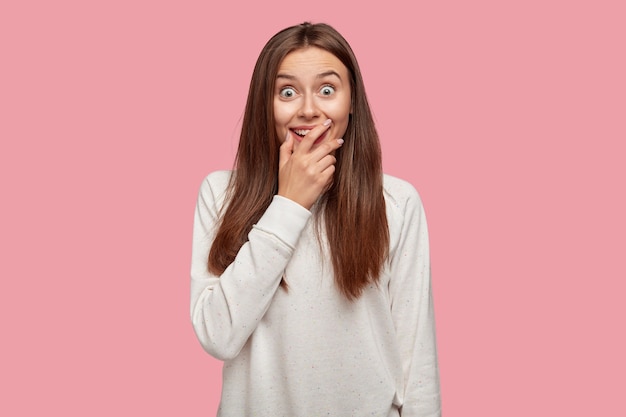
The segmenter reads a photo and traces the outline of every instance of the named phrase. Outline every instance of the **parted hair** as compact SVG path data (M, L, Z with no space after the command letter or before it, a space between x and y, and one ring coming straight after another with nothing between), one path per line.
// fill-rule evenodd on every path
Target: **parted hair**
M377 283L388 255L389 236L383 191L382 160L379 139L367 99L361 73L354 52L341 34L327 24L313 24L306 22L280 31L269 40L260 53L252 75L235 163L235 169L229 184L226 207L221 214L219 225L208 258L208 269L212 274L221 275L234 260L252 227L265 212L278 190L279 149L281 142L277 135L274 122L274 93L276 77L282 60L293 51L309 47L316 47L330 52L345 65L350 76L352 111L342 145L336 152L336 168L332 184L320 197L318 214L322 219L337 288L349 300L357 299L368 284ZM281 286L287 289L284 280Z

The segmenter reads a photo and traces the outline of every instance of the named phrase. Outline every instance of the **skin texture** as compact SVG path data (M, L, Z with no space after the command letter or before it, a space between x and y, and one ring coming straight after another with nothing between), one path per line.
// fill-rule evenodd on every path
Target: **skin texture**
M346 131L351 110L351 93L348 69L331 53L316 47L308 47L291 52L283 59L277 75L274 96L274 106L275 128L279 138L284 138L280 150L278 195L288 198L309 209L332 182L336 160L333 153L343 144L342 137ZM311 130L303 137L299 136L294 130Z

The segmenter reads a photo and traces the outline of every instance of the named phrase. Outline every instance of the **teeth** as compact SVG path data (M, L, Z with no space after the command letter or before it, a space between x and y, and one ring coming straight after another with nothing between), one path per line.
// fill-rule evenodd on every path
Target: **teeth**
M297 129L299 130L294 130L294 132L300 136L304 136L310 132L310 130L301 130Z

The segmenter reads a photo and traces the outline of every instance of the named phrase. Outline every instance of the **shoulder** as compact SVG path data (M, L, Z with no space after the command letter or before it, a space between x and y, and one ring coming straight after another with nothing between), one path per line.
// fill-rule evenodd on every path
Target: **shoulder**
M201 192L207 191L211 191L212 194L221 194L225 192L229 184L233 171L225 170L221 170L219 171L215 171L207 175L204 179L201 185Z
M420 195L413 185L406 181L389 175L384 175L383 189L385 201L390 240L390 250L389 255L392 260L400 246L409 239L414 239L422 234L427 234L427 228L425 214Z
M383 179L383 192L388 209L394 209L404 211L409 208L421 208L422 202L419 193L411 183L402 179L390 175L384 174Z
M402 229L415 227L425 223L425 215L422 201L418 192L413 185L406 181L389 175L384 175L383 189L387 214L389 231L392 238L399 233Z
M205 177L201 184L199 194L199 199L203 201L208 205L214 204L219 207L221 207L226 196L229 184L233 171L222 170L220 171L216 171L209 174Z
M211 187L213 189L224 189L227 187L233 172L229 170L221 170L219 171L215 171L209 174L205 177L203 182L203 186Z

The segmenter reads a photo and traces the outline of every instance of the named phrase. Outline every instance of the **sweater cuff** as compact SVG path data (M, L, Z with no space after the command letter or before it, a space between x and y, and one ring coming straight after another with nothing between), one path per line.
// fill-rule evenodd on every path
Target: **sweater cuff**
M253 227L274 235L287 244L292 248L296 248L295 247L300 235L312 213L297 203L287 198L275 194L271 203L266 211L255 226Z

